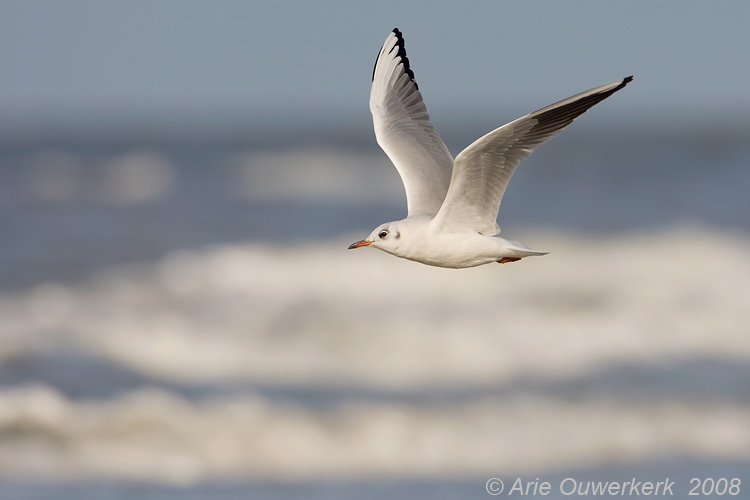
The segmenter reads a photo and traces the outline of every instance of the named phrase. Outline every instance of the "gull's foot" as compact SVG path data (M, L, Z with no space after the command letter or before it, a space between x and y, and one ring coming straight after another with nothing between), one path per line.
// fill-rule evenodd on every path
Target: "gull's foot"
M502 264L510 262L515 262L521 260L521 258L509 257L503 257L503 258L497 261L497 262Z

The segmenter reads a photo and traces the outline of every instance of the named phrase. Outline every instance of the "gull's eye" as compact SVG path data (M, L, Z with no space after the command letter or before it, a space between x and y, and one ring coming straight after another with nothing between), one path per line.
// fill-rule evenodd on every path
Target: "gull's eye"
M379 238L383 239L384 238L388 236L388 232L384 230L385 231L382 231L378 234Z

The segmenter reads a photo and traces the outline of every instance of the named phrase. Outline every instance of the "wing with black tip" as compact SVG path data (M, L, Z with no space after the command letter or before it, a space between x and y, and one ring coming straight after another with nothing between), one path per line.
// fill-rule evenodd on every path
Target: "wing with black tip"
M405 51L403 38L399 29L394 29L381 48L374 68L370 104L377 141L396 167L402 179L406 192L409 216L420 214L435 215L443 203L450 182L453 165L453 158L432 125Z

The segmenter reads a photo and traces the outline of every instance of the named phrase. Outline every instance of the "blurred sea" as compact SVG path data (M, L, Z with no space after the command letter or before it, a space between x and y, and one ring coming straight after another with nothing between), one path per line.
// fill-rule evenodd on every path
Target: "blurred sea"
M458 271L431 268L368 250L345 250L381 223L406 216L400 178L381 151L357 143L301 143L285 149L276 144L4 142L0 154L0 498L121 499L486 498L485 483L490 477L551 481L551 498L564 498L557 486L566 476L584 481L675 480L675 497L687 496L692 478L741 478L740 499L750 496L750 132L720 128L670 133L655 125L651 130L568 130L533 154L516 172L499 213L503 234L551 254L513 264Z

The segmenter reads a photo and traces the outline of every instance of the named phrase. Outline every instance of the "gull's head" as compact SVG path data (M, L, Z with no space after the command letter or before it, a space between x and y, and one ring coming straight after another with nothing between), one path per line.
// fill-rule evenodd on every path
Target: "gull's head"
M368 246L372 246L389 253L396 253L400 244L401 230L397 222L392 222L383 224L374 230L366 239L355 242L347 248L352 249Z

